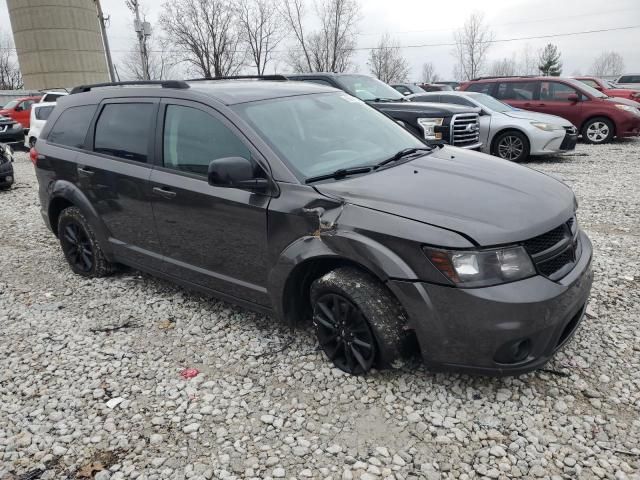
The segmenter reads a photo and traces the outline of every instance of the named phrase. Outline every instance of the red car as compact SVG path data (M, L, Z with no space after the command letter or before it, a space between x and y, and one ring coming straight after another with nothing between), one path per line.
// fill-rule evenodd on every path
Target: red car
M488 77L465 82L458 88L462 90L486 93L516 108L560 116L572 122L581 132L583 140L589 143L600 144L609 141L615 137L623 137L640 136L640 103L624 98L610 98L605 94L575 79L558 77Z
M0 109L0 116L3 116L11 118L22 125L24 129L28 129L30 125L30 117L31 107L33 103L37 103L41 97L39 96L29 96L20 98L10 101L1 108Z
M611 97L625 98L636 101L640 101L640 91L631 89L615 88L611 86L608 82L600 78L594 77L573 77L577 80Z

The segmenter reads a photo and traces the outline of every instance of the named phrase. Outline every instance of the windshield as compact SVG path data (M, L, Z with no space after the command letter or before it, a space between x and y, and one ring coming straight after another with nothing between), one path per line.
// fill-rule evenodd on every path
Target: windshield
M10 101L1 108L6 109L8 109L9 110L14 108L18 103L18 101L17 100L14 100Z
M516 110L516 109L486 94L480 93L471 93L473 94L468 94L468 96L488 109L493 111L502 113Z
M394 155L402 149L426 147L421 141L385 115L346 93L330 93L291 97L243 104L234 107L238 114L250 124L301 180L330 173L340 169L374 165Z
M573 79L566 79L567 83L568 83L581 90L585 93L597 98L608 98L608 96L599 91L592 87L580 81Z
M387 84L375 78L364 75L353 75L349 74L337 77L337 79L346 89L346 91L365 101L378 99L400 101L403 99L403 95Z

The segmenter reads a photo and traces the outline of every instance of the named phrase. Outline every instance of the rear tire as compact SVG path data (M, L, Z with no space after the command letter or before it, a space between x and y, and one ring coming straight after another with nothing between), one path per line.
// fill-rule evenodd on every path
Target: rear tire
M493 155L508 161L519 162L526 160L529 156L530 150L530 145L528 139L524 133L512 130L500 133L493 141L492 154Z
M415 337L407 328L407 319L400 304L387 288L371 275L351 267L342 267L328 273L313 282L311 286L311 302L313 310L313 322L320 347L337 368L350 374L359 375L366 373L375 366L380 369L390 367L394 361L411 353L414 348Z
M583 141L592 144L603 144L612 140L614 136L614 125L609 119L602 117L596 117L588 120L583 126L581 132Z
M58 221L58 235L63 253L73 272L84 277L95 278L107 276L115 270L115 266L105 258L104 254L88 222L80 210L76 207L68 207L60 213Z

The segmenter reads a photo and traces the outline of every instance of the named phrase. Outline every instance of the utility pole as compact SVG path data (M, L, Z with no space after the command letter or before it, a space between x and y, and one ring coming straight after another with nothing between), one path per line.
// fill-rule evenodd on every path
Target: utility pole
M96 5L103 43L105 50L109 73L110 78L111 82L116 82L116 77L114 71L114 67L113 63L107 34L105 24L108 19L109 18L105 19L103 12L101 7L100 0L94 0Z
M139 43L143 80L150 80L148 59L148 55L146 38L151 35L151 26L149 22L143 22L140 20L139 5L139 0L127 0L126 4L135 15L134 28L136 32Z

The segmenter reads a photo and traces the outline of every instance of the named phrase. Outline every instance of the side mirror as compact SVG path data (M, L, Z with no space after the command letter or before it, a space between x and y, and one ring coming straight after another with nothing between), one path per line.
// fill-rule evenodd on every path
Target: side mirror
M248 159L241 157L227 157L216 159L211 161L208 168L208 183L213 186L227 188L234 188L255 191L263 191L267 190L269 183L268 179L256 177L254 170L254 164Z
M577 94L573 93L568 95L567 100L573 103L575 103L579 101L579 97Z
M14 109L15 112L19 112L23 110L23 107L21 105L17 105Z

